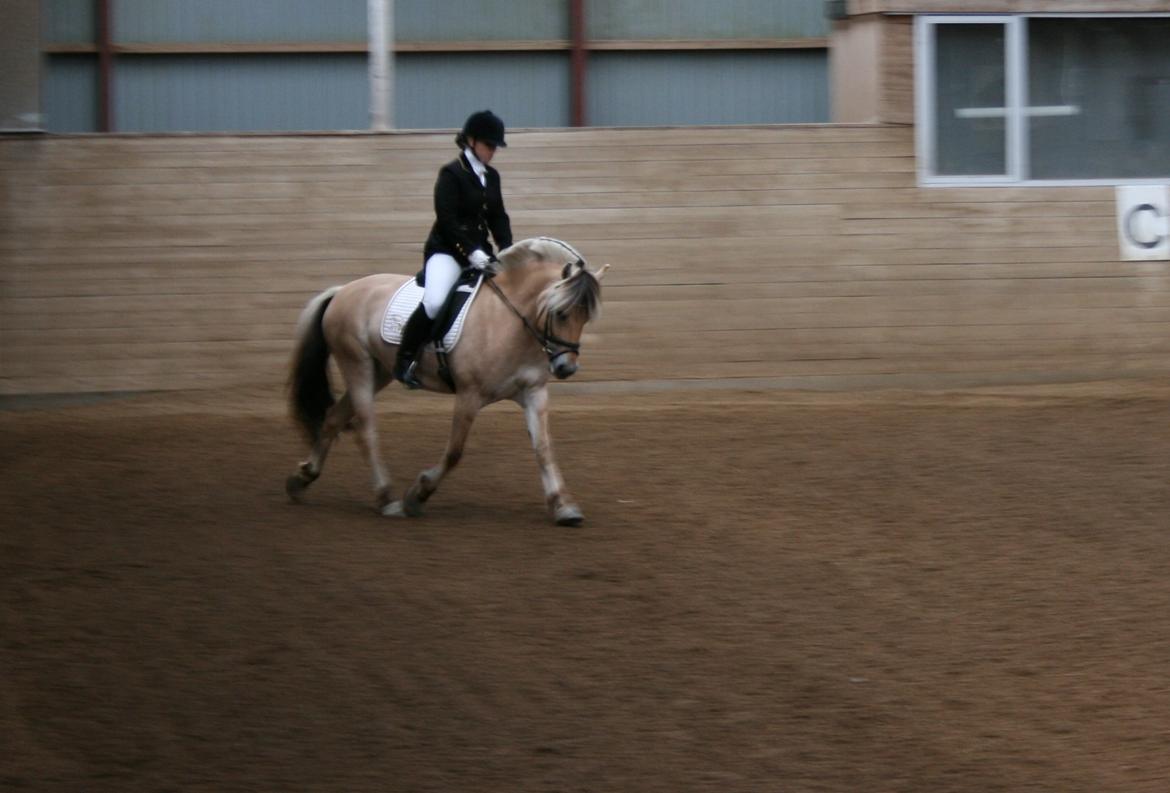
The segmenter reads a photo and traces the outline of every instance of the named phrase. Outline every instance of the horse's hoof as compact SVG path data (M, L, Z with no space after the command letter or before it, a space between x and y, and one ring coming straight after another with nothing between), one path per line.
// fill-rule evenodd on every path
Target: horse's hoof
M555 518L556 525L562 526L577 527L582 525L584 521L583 513L575 506L567 505L556 509Z
M302 478L296 475L292 475L287 478L286 483L286 493L293 502L301 502L301 495L308 485Z
M415 518L423 516L423 502L418 498L413 488L404 498L402 502L402 506L404 513L407 517Z
M393 517L405 517L406 515L403 506L403 502L400 500L396 500L382 506L380 511L382 516Z

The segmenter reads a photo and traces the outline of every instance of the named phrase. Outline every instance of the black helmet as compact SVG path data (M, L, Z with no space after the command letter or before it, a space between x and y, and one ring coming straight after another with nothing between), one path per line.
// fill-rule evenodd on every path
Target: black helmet
M461 133L463 137L475 139L496 147L506 147L505 136L505 126L503 121L489 110L482 110L474 113L469 116L464 125Z

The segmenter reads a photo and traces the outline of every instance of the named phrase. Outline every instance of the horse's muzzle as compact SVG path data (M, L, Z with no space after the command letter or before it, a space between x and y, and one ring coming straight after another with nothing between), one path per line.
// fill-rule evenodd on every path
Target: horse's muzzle
M578 368L578 364L567 355L560 355L550 362L550 370L558 380L563 380L568 378L575 374Z

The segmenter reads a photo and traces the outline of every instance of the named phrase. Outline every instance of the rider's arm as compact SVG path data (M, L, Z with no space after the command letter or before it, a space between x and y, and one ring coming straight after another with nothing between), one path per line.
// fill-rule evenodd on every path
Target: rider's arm
M493 238L499 250L503 250L513 244L512 233L509 217L504 206L499 176L497 171L493 181L489 181L489 196L486 219ZM494 191L490 186L494 180Z

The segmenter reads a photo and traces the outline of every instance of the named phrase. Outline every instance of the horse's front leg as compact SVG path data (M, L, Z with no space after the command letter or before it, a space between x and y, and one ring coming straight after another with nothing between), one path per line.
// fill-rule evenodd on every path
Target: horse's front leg
M556 523L565 526L579 526L584 522L584 516L565 487L563 478L554 458L548 423L548 387L543 385L524 392L517 400L525 410L527 426L540 469L542 482L547 505Z
M447 474L457 466L462 456L467 437L483 402L477 395L458 393L456 397L451 429L445 453L439 464L421 472L403 499L402 506L406 516L417 517L422 514L424 503L431 497Z

